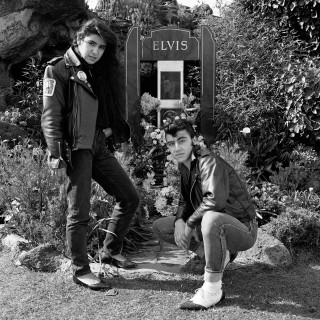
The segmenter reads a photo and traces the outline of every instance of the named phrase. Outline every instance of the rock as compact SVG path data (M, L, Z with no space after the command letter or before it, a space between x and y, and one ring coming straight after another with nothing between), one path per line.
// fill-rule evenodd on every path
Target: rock
M62 273L68 273L72 271L72 267L71 260L67 258L62 258L61 260L61 264L60 264L58 269L56 270Z
M240 252L235 262L241 262L245 264L259 263L267 265L273 267L279 267L288 266L292 264L292 258L290 253L283 243L267 233L267 232L259 228L258 233L258 237L256 242L254 246L250 249L244 252Z
M25 266L32 270L40 271L45 272L54 272L58 270L62 263L63 257L59 251L58 252L54 245L46 243L48 244L39 245L38 247L34 248L27 252L24 252L18 256L17 263L15 264Z
M283 243L278 240L270 235L266 231L259 229L258 233L258 237L256 242L254 246L250 249L239 253L235 261L231 263L227 266L226 270L238 269L246 266L255 264L257 263L269 266L270 267L279 267L288 266L292 264L292 258L290 253ZM187 263L182 267L181 271L184 273L188 273L197 275L201 275L204 273L205 261L204 259L200 259L197 255L192 255Z
M0 7L0 60L14 62L18 62L26 59L31 55L36 53L49 39L56 26L63 25L70 31L70 36L73 36L73 31L71 27L75 24L73 22L87 17L88 8L84 0L58 0L54 1L48 0L18 1L6 0L2 0Z
M183 273L187 273L197 275L202 275L204 274L205 262L205 258L201 258L199 257L195 254L193 254L185 265L181 268L181 272Z
M8 235L2 239L2 244L3 246L11 251L19 251L24 250L28 245L28 241L22 237L18 235L14 234L10 234Z
M28 59L32 56L36 55L39 50L43 50L45 46L50 49L48 60L57 55L57 51L62 45L68 47L72 41L76 31L84 19L87 19L93 13L88 10L85 0L42 0L22 1L2 0L0 3L0 111L4 111L7 106L6 100L13 84L14 80L11 73L15 65ZM44 56L47 53L43 52Z

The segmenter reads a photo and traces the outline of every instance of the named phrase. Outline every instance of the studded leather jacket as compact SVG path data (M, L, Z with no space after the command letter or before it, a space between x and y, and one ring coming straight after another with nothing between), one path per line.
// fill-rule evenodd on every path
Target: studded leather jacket
M201 223L201 220L204 214L209 211L222 212L230 215L236 218L243 223L250 221L255 218L255 210L245 186L235 171L227 162L217 155L205 151L204 154L195 158L191 163L190 172L184 164L179 164L179 168L181 176L181 188L179 204L175 221L181 218L186 222L188 226L193 228Z
M81 63L71 47L63 57L59 57L49 61L44 74L44 82L43 111L41 120L41 124L49 152L49 163L52 168L60 168L66 166L66 162L71 164L71 150L84 149L91 149L96 128L96 120L98 112L98 101L97 97L93 91L85 73L82 68ZM126 128L118 140L120 142L126 142L130 137L130 127L123 118L124 125L121 126ZM50 92L45 87L49 83L52 87Z

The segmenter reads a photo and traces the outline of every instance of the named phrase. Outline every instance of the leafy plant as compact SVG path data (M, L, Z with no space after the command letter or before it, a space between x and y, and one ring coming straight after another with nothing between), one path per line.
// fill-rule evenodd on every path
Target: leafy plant
M44 67L41 63L41 59L30 58L23 70L23 76L25 80L20 80L16 82L13 88L13 101L16 101L15 105L7 110L1 118L2 121L13 123L23 127L28 133L30 138L40 144L44 145L44 139L42 133L40 121L42 110L42 94L43 90L42 86Z
M220 142L222 143L212 146L211 145L211 149L216 152L232 166L235 170L239 176L242 181L246 184L248 179L249 179L251 173L249 168L246 166L246 162L248 157L248 153L247 152L240 149L238 144L233 144L226 142Z
M4 216L8 227L27 239L33 244L39 244L47 242L53 243L59 248L63 250L65 247L65 220L67 209L67 205L63 193L63 189L59 188L57 178L51 176L45 160L44 151L39 148L34 148L29 145L17 145L11 150L2 143L0 146L0 197L2 205L5 207Z
M315 192L320 192L320 187L319 178L320 180L319 166L320 160L317 154L312 148L299 145L293 151L291 155L289 164L285 166L279 163L276 170L272 174L270 177L270 181L278 185L281 190L285 190L289 192L293 192L297 190L302 191L307 190L311 188Z
M260 13L265 17L276 18L281 19L282 24L288 25L292 30L296 31L301 39L312 45L310 49L319 51L319 37L320 25L318 17L320 9L320 0L266 0L262 1L256 0L242 0L243 5L250 10Z
M319 250L320 244L320 214L308 209L292 207L288 207L277 219L272 219L266 228L269 233L284 243L291 251L298 247L304 246L309 249L314 248Z
M269 222L271 218L275 218L279 216L285 209L286 205L286 199L285 195L280 190L278 186L271 183L265 182L260 183L262 184L252 184L249 189L250 194L253 202L256 207L256 212L259 224L259 225L263 225Z

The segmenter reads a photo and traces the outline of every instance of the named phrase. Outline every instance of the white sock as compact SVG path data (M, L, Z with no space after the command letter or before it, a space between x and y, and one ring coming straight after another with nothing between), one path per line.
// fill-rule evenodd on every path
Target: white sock
M202 287L204 291L205 292L207 293L216 292L220 290L221 290L222 286L222 280L220 280L216 282L211 282L205 281Z

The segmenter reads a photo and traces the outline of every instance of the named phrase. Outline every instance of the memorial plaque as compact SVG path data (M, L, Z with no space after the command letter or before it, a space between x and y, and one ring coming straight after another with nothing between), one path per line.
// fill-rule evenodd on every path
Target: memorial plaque
M195 37L190 36L191 31L177 28L161 28L157 30L151 31L151 36L147 37L142 40L141 59L143 61L172 60L199 60L200 56L200 47L199 40Z

